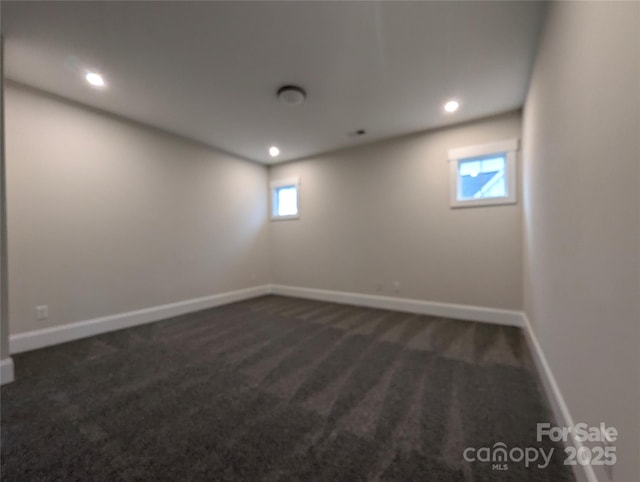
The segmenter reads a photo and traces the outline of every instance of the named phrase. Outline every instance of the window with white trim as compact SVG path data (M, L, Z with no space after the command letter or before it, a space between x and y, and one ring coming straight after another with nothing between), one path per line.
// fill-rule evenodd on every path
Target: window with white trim
M298 219L300 215L299 204L300 180L299 178L278 180L271 182L271 220L277 220Z
M450 182L450 204L452 208L512 204L516 203L517 176L516 169L516 155L518 147L518 139L503 141L448 150Z

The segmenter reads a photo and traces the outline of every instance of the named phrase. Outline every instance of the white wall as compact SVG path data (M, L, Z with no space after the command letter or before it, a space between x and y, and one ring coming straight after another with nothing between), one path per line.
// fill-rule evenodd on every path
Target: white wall
M7 271L7 243L6 220L6 184L4 126L4 81L3 68L4 46L3 37L0 36L0 360L4 360L10 357L8 339L9 332L8 315L8 294Z
M621 434L617 445L618 461L612 472L616 481L640 480L639 460L640 396L640 184L639 113L640 109L639 44L640 4L608 2L553 2L543 35L524 113L524 200L526 257L525 296L526 310L574 420L595 424L602 422L615 426ZM608 480L601 468L595 468L600 479Z
M5 93L7 142L8 220L10 328L12 334L215 294L268 282L267 168L243 161L181 138L75 105L14 84L7 84ZM47 304L49 308L49 320L37 322L35 306Z
M352 292L395 296L391 282L399 280L401 288L398 296L423 300L512 309L522 309L521 204L451 210L449 203L447 150L454 148L520 137L520 113L514 112L479 121L322 155L302 161L273 166L270 170L270 180L301 176L301 216L299 220L271 222L272 282L280 284Z

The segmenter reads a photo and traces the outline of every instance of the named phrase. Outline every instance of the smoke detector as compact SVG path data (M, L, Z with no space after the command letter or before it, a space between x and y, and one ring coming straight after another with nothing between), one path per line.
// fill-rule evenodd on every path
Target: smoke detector
M302 104L306 98L306 92L300 87L293 85L286 85L277 90L277 95L278 99L284 104L293 106Z

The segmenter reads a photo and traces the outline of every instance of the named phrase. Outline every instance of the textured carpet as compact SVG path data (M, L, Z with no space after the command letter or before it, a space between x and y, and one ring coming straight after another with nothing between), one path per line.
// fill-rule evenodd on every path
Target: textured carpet
M521 330L515 328L273 296L269 296L15 356L17 381L1 388L1 473L3 481L69 480L80 481L150 480L274 480L351 481L370 480L437 481L477 480L551 481L574 480L570 470L562 464L562 449L546 442L536 443L536 422L551 421L551 414L540 389ZM507 471L492 470L492 463L464 462L464 448L489 446L502 441L509 447L556 447L555 456L546 470L510 462Z

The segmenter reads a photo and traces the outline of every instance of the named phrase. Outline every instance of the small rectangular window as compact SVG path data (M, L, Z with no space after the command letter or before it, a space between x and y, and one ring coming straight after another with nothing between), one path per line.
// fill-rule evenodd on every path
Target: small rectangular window
M493 155L488 158L467 159L459 161L458 166L458 178L459 176L457 199L463 201L475 199L481 199L505 197L507 195L506 176L506 154Z
M516 202L516 179L515 152L517 148L517 140L482 145L449 150L451 196L450 203L453 208L504 204L511 204Z
M293 179L279 180L271 183L271 220L295 219L299 219L299 194L300 182L298 178Z

